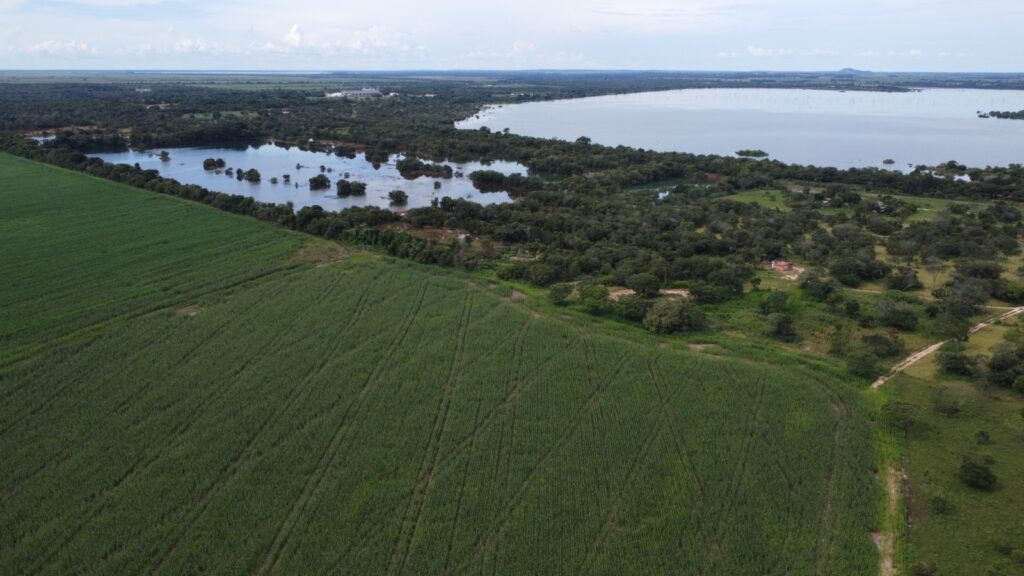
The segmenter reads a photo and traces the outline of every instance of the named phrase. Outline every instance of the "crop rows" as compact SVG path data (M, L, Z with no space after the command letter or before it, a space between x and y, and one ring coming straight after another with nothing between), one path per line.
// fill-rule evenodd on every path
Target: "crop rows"
M0 393L0 573L9 574L219 573L224 574L538 574L543 573L818 574L871 572L878 563L869 536L877 496L870 481L871 437L854 394L800 369L708 358L614 335L528 309L467 276L364 256L318 268L290 259L304 239L207 209L0 157L0 193L12 205L0 227L16 248L0 257L4 271L21 259L43 262L18 269L16 288L0 287L0 308L5 315ZM61 210L42 210L36 196L59 187ZM34 182L23 191L4 181L10 173ZM202 303L193 316L178 313L181 305Z

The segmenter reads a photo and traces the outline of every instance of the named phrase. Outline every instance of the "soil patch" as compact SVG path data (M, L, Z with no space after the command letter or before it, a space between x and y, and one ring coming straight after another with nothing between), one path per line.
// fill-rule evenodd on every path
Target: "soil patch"
M190 318L195 316L202 312L202 307L197 304L188 304L179 307L175 309L175 316Z
M337 244L326 242L313 242L303 245L292 257L293 260L310 263L314 265L318 268L340 261L347 257L348 253L343 247Z

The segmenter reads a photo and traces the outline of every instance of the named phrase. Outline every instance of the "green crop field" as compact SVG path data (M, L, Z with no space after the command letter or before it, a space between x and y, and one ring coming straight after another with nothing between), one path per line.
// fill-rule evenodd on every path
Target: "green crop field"
M880 562L870 534L881 524L873 430L859 392L782 356L773 365L691 351L684 345L532 304L481 277L358 253L246 218L0 154L0 399L0 574L874 574Z

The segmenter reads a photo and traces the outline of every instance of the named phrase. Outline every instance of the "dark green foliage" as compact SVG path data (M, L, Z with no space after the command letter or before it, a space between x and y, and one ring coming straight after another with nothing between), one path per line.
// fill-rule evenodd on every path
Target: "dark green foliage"
M602 312L607 310L611 304L608 287L598 284L584 284L579 289L579 298L580 302L588 311L595 312Z
M698 331L706 327L707 322L703 311L695 304L684 299L678 298L674 299L661 299L655 302L644 318L644 326L653 333L664 334Z
M322 190L329 189L331 185L330 179L326 175L322 174L317 175L309 179L309 186L311 191L317 191Z
M561 283L550 286L548 293L548 298L551 303L560 306L565 305L567 300L572 293L574 288L569 284Z
M635 295L627 295L616 301L614 307L616 314L625 319L632 322L642 322L650 310L653 305L653 302L641 296Z
M911 268L907 267L899 267L886 277L885 282L885 289L903 291L911 291L920 289L924 286L919 279L916 272Z
M850 372L855 375L862 378L870 379L879 375L882 371L878 358L871 351L864 349L858 349L851 352L847 358L847 367Z
M996 348L987 363L987 379L989 384L1002 388L1016 388L1019 380L1024 379L1024 345L1002 344Z
M932 402L934 410L938 413L948 417L953 417L961 412L963 405L963 398L961 394L954 390L946 388L940 388L933 391L932 396Z
M905 432L909 432L918 422L920 418L920 407L912 403L895 400L891 400L882 406L882 413L890 423Z
M967 455L962 457L959 469L959 476L964 483L972 488L979 490L988 491L993 490L997 482L997 478L991 467L991 463L986 458L973 455Z
M204 160L203 164L204 170L210 171L220 169L224 169L226 166L226 162L221 158L213 159L215 158L209 158Z
M952 340L943 344L939 349L939 353L937 357L939 364L939 370L946 374L969 377L974 376L978 368L978 363L976 359L967 355L967 347L961 342Z
M888 358L902 356L906 351L905 346L901 338L894 334L889 335L877 334L867 334L861 338L863 344L875 355L882 358Z
M398 205L405 205L408 201L408 197L407 193L402 190L392 190L388 195L391 204Z
M658 278L652 274L646 272L642 272L629 277L626 283L627 287L633 290L639 295L650 298L658 295L660 288L660 282Z
M912 331L917 327L918 317L913 307L906 303L897 301L887 298L883 298L876 303L875 308L875 313L879 323L883 325L905 331Z
M774 291L769 294L759 305L760 312L766 315L783 312L785 310L788 299L788 295L782 292Z
M769 335L773 337L786 341L791 341L796 339L797 335L792 317L785 313L777 312L768 315L767 319L769 327Z

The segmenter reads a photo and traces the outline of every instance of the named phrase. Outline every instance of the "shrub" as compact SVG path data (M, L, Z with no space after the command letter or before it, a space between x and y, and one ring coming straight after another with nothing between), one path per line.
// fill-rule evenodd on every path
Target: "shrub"
M560 306L564 305L574 289L570 284L562 284L555 284L550 287L548 293L548 298L551 303Z
M940 370L943 373L961 376L973 376L977 368L976 361L965 354L966 349L962 343L955 341L951 341L944 344L940 349L937 358Z
M759 304L760 309L762 313L768 315L783 312L786 306L788 299L788 295L782 292L774 291L768 297Z
M706 325L706 318L703 312L697 305L682 299L672 299L670 300L660 300L653 305L644 318L644 326L652 332L661 334L702 330Z
M643 321L653 304L649 300L637 295L631 295L620 298L615 305L616 313L625 319L631 321L639 322Z
M861 349L853 352L847 357L847 366L849 371L855 375L864 378L872 378L877 376L881 371L877 357L868 350Z
M964 456L961 461L959 472L959 476L965 484L975 489L989 491L995 488L997 478L986 460L973 456Z
M627 279L626 285L641 296L652 297L659 295L660 283L657 277L649 273L639 273L631 276Z

